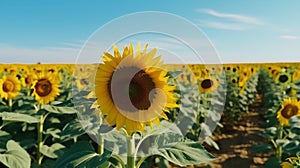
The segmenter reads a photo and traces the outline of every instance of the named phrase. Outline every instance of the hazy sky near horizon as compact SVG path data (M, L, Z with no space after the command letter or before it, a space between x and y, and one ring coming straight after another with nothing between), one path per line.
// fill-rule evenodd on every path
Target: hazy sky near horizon
M202 1L196 0L186 1L172 0L161 1L157 0L147 1L136 0L126 1L117 0L107 1L92 1L50 0L41 1L35 0L22 1L12 0L2 0L0 4L0 63L34 63L38 62L47 63L75 63L80 51L84 44L91 36L96 31L102 26L119 17L137 12L150 11L155 11L166 12L177 15L186 19L198 27L202 31L212 44L219 56L222 63L285 62L300 62L300 1L296 0L285 1L275 0L271 1L251 0L247 0L237 1L233 0L221 1ZM163 45L170 44L170 41L161 40L159 44ZM180 56L186 51L177 49L174 53L178 52ZM143 24L147 22L147 18L135 24ZM114 29L122 32L122 27ZM157 25L161 24L159 18ZM196 43L198 39L193 39Z

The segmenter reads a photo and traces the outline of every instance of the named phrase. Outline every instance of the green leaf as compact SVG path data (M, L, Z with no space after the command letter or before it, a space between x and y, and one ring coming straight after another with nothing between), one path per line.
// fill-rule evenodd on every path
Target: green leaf
M290 127L292 132L296 134L300 135L300 116L294 116L292 117L291 117L289 121L290 123Z
M32 116L25 114L16 113L10 112L2 112L1 114L0 112L0 118L1 116L2 120L7 121L22 122L31 123L38 123L39 121L40 120Z
M9 140L7 143L7 150L4 154L0 154L0 162L4 164L5 166L15 168L29 168L31 163L31 160L29 155L19 144L12 140Z
M49 128L44 132L44 134L49 135L50 135L55 138L60 138L59 134L61 131L59 129L55 128Z
M35 167L39 168L51 168L55 165L55 160L51 159L45 159L44 158L43 163L40 167L38 165ZM33 166L31 167L33 168Z
M277 145L282 147L288 144L289 142L289 140L285 139L278 139L275 141Z
M177 77L183 73L183 71L181 70L176 70L172 71L168 71L167 77L168 76L172 79L176 79Z
M150 129L149 127L146 128L147 132L145 136L150 136L159 135L163 133L171 133L182 134L180 129L178 128L176 124L163 120L163 122L162 120L159 126L154 125L156 126L155 127L154 129Z
M61 138L62 141L66 141L79 136L85 133L85 131L82 127L81 123L77 120L74 120L66 124L64 128L62 130L60 134Z
M11 139L12 137L10 134L10 133L0 130L0 152L2 152L6 151L6 147L7 141Z
M214 147L216 150L220 150L219 146L218 145L212 138L208 136L208 137L205 138L205 142L210 146Z
M169 162L163 158L162 157L159 157L155 158L155 160L156 164L160 167L158 168L166 168L170 167L169 164Z
M266 161L265 166L267 168L280 168L281 166L280 167L280 162L277 157L273 156L274 157L271 157Z
M107 165L108 159L110 158L111 154L111 153L105 150L105 151L102 156L96 153L95 153L94 149L91 144L86 141L80 141L75 144L58 159L54 167L57 168L66 168L73 167L80 168L93 167L97 167L103 165Z
M62 150L65 149L65 146L61 144L57 143L55 143L50 146L50 147L46 145L43 145L41 149L41 153L50 158L54 159L58 158L58 157L63 155L64 151Z
M268 144L262 144L258 145L252 147L252 152L257 153L266 153L270 152L273 148L272 145Z
M300 151L300 142L296 140L293 140L291 141L283 147L283 149L285 152L294 153L296 156L296 153Z
M199 142L189 141L177 141L180 139L180 135L168 134L164 134L158 137L157 136L156 144L157 144L156 148L151 149L154 150L152 151L163 157L169 161L174 163L180 166L194 165L214 160L214 157L204 149L204 148Z
M27 138L23 136L19 139L23 139L19 141L15 140L20 143L20 147L21 145L23 149L28 149L34 146L36 142L36 139L31 138Z
M43 109L49 112L59 114L75 114L76 112L75 108L73 107L58 106L50 105L42 105L42 109Z

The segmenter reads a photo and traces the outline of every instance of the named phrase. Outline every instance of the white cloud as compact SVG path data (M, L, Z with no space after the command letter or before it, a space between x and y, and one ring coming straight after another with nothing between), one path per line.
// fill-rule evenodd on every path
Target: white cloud
M238 14L224 13L218 12L214 10L210 9L198 9L197 11L207 14L220 18L222 18L237 22L251 24L255 24L259 25L264 23L260 20L256 18L242 15Z
M254 26L261 25L262 25L265 23L260 20L256 18L248 16L237 14L227 13L223 13L210 9L198 9L195 11L202 13L212 16L214 16L213 20L199 20L199 25L201 26L218 29L227 30L245 30Z
M300 39L300 36L288 35L282 35L278 37L282 39L293 40Z
M104 44L103 41L98 42L94 41L89 41L85 42L63 43L57 47L33 48L29 48L12 46L5 44L0 44L0 63L35 63L39 62L44 63L91 63L100 62L100 58L104 51L113 52L108 48L104 48L108 44ZM161 54L165 63L217 63L221 62L217 56L215 49L209 40L208 41L204 35L203 38L197 39L191 37L191 39L183 39L187 41L182 42L178 39L170 37L152 36L147 37L149 38L143 37L145 38L134 37L127 40L121 41L118 45L120 50L122 50L122 46L127 45L130 43L136 44L140 41L141 45L149 44L149 50L154 47L159 49L157 55ZM199 54L195 53L195 50Z
M200 21L200 25L207 27L219 29L228 30L245 30L246 28L247 27L238 24L228 23L215 22L211 21Z
M63 47L57 47L35 48L26 48L11 46L3 44L0 44L0 63L35 63L39 62L44 63L75 63L78 54L80 50L80 48L61 46Z

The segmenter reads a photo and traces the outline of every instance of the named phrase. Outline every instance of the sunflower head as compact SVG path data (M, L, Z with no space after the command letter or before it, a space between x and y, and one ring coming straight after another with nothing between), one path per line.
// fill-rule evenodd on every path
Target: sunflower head
M291 75L290 74L285 72L280 72L282 73L278 73L275 81L281 84L286 84L290 82L291 80Z
M32 86L33 91L33 95L40 104L47 104L50 102L54 101L55 97L59 95L59 87L60 81L56 79L59 79L59 77L56 77L53 73L49 72L51 73L39 73L35 79L35 80Z
M282 168L289 168L298 167L299 165L299 163L300 159L297 157L288 157L290 158L286 158L285 161L282 162L281 165Z
M7 76L3 76L1 80L0 78L0 94L1 98L10 99L11 99L15 98L18 94L21 88L21 85L19 79L14 75L11 75Z
M289 119L294 116L299 115L300 115L300 102L296 99L286 98L288 99L284 99L282 104L281 107L277 113L277 118L281 125L285 126L289 126Z
M243 71L239 77L238 85L241 87L245 85L246 81L249 79L250 75L247 71L244 71L244 73Z
M203 93L204 92L212 92L216 90L219 84L216 78L207 76L205 77L199 81L198 87L199 91Z
M138 45L136 53L134 53L132 45L125 47L121 56L121 54L116 46L114 48L114 56L108 53L104 53L102 59L104 63L99 65L95 79L95 93L99 107L107 122L111 126L116 125L117 130L123 127L131 134L136 131L144 131L144 127L148 124L151 128L153 122L159 124L159 116L168 119L164 112L168 112L169 108L177 107L175 96L173 92L176 87L168 85L168 81L167 72L162 67L163 64L159 57L154 57L156 53L156 48L147 53L147 44L142 52L140 49L140 45Z
M83 90L89 83L87 79L82 77L83 78L77 78L76 81L76 85L79 90Z

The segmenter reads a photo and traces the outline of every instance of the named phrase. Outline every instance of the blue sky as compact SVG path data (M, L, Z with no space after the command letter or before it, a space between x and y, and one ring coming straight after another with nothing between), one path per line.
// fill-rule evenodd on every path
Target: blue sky
M178 15L190 21L199 27L206 35L212 43L217 51L223 63L234 63L241 62L245 63L256 62L300 62L300 13L299 9L300 5L300 1L296 0L291 0L285 3L283 1L275 0L271 1L249 0L237 1L233 0L221 1L198 1L200 0L182 1L173 0L163 1L155 0L149 1L139 0L123 1L119 0L105 1L76 1L66 0L26 1L2 0L0 4L0 62L5 63L34 63L38 62L51 63L74 63L79 52L84 43L97 29L113 19L130 13L146 11L156 11L167 12Z

